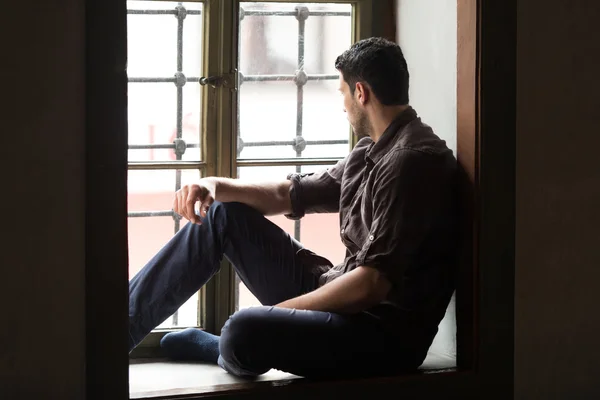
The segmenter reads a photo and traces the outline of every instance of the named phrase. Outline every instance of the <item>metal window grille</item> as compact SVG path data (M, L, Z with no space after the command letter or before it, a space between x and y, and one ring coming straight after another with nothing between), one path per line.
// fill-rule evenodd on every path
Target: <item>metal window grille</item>
M127 13L133 15L174 15L177 20L177 32L176 39L177 50L176 54L177 60L177 66L176 71L172 77L144 78L128 77L128 83L153 83L170 82L175 84L177 92L176 99L176 136L172 144L161 144L129 145L128 150L141 149L173 149L176 157L176 161L181 161L183 155L188 148L199 148L199 143L187 143L182 139L183 131L183 87L188 81L199 82L200 77L186 77L183 72L183 27L184 21L187 15L201 15L201 10L189 10L184 7L182 3L178 3L172 10L146 10L128 9ZM174 235L178 232L180 228L181 217L170 209L163 211L129 212L128 217L160 217L169 216L173 218L174 226ZM175 192L181 188L181 169L176 169L175 186ZM171 317L172 324L177 327L179 320L178 310Z
M312 16L324 17L331 16L351 16L351 12L339 12L319 10L310 10L307 6L299 5L292 11L246 10L240 7L240 21L247 16L294 16L298 23L297 48L297 67L295 75L251 75L245 76L240 71L238 81L240 85L244 82L289 81L295 83L297 88L296 135L292 140L276 141L244 142L240 136L238 123L238 136L237 145L238 158L244 147L271 146L292 146L296 153L296 157L300 159L307 145L323 145L348 144L349 140L326 140L308 141L303 138L303 109L304 87L308 81L334 80L338 79L338 75L331 75L321 74L309 75L304 71L305 48L305 34L306 20ZM297 219L294 223L294 238L300 241L301 231L301 221ZM302 172L302 165L296 164L296 173Z
M300 159L307 145L323 145L348 144L349 140L324 140L308 141L303 138L303 131L302 127L304 87L308 81L333 80L338 79L337 75L314 74L309 76L304 70L305 46L305 30L306 20L310 17L345 16L351 16L351 12L337 12L318 10L310 10L305 6L296 6L294 11L278 11L248 10L240 9L240 20L247 16L294 16L298 23L298 33L297 40L298 52L296 73L292 75L251 75L245 76L240 72L238 81L240 85L244 82L271 81L289 81L295 83L297 91L296 137L290 140L275 141L243 142L238 129L238 158L244 147L271 146L292 146L296 153L296 157ZM176 136L172 144L132 144L128 145L128 150L155 149L173 149L177 161L181 161L186 150L200 147L200 143L187 143L182 139L183 121L182 113L183 105L183 86L189 82L200 83L200 77L186 77L183 72L183 24L187 15L200 15L203 11L186 9L182 3L178 3L173 9L155 10L128 9L127 13L133 15L174 15L177 20L177 69L172 77L128 77L128 83L173 83L176 87L177 92L176 117ZM181 217L170 210L154 211L129 212L127 217L172 217L174 222L174 234L179 231ZM181 169L176 169L175 192L181 188ZM301 221L295 221L294 232L294 237L300 241ZM177 311L172 318L173 325L178 325L178 316ZM301 160L296 166L296 172L301 172ZM173 168L179 165L175 162Z

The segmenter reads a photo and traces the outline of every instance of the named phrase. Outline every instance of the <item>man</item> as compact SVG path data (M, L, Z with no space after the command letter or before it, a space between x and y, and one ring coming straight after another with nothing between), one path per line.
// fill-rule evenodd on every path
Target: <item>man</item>
M292 174L286 180L256 184L225 178L207 177L178 191L172 209L190 222L130 281L130 350L217 273L223 255L231 262L242 280L263 305L236 312L223 327L220 338L194 328L166 335L160 345L172 358L216 362L227 371L238 376L256 376L273 368L308 377L361 376L389 374L417 368L424 360L453 292L456 243L456 160L443 141L439 139L408 104L409 75L403 54L398 45L378 37L358 42L336 59L335 65L340 74L339 89L350 124L361 139L349 155L328 170L312 174ZM293 219L320 212L340 212L340 236L347 250L344 263L337 266L308 250L263 216L283 214ZM194 212L198 202L200 216Z

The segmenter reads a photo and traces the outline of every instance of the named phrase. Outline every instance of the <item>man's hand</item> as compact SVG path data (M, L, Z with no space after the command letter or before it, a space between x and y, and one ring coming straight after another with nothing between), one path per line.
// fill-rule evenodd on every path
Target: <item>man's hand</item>
M195 212L195 205L197 201L200 203L199 208L200 217L205 217L209 208L214 201L215 189L215 183L209 177L201 180L196 184L192 184L186 185L176 192L174 201L173 202L173 211L193 223L201 225L201 219Z

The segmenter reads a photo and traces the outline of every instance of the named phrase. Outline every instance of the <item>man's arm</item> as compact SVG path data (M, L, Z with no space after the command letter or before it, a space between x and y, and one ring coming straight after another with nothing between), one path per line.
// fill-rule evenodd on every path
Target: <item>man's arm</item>
M360 266L314 291L298 297L290 299L276 305L277 307L340 313L357 313L377 304L384 300L389 292L391 285L387 278L376 269L368 267Z
M265 215L274 215L285 214L288 218L299 219L307 212L337 212L339 207L339 200L342 177L346 160L345 158L329 169L315 173L303 174L291 174L286 180L254 183L243 180L218 177L209 177L201 179L198 183L184 186L176 194L173 205L173 210L183 217L194 223L199 224L213 201L217 200L223 202L240 202L248 205ZM200 218L196 214L194 209L196 202L200 202Z
M215 185L214 199L221 202L238 202L246 204L252 207L260 212L264 215L277 215L291 212L291 202L289 193L291 184L289 180L256 183L238 179L222 178L206 178L213 181Z
M291 212L292 207L289 193L291 185L289 180L275 182L255 183L235 179L216 177L201 178L197 183L183 186L176 194L173 204L173 210L180 215L193 223L200 224L202 219L195 213L195 203L199 203L200 216L205 217L209 207L216 200L223 202L239 202L249 205L265 215L271 215L282 214Z

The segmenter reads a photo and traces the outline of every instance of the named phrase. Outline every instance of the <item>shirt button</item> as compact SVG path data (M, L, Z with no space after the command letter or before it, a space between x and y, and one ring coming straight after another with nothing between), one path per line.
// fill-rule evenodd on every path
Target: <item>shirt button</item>
M374 236L372 235L370 235L369 238L369 240L373 241L374 240Z

